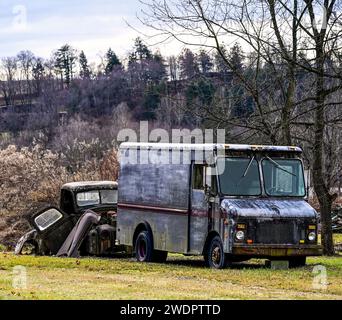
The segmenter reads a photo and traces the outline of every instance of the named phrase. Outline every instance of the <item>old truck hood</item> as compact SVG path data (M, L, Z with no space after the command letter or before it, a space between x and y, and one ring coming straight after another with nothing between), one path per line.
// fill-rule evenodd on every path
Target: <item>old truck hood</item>
M316 218L316 212L306 201L299 199L223 199L221 203L221 207L227 211L234 214L238 216L259 218L294 218L299 217Z

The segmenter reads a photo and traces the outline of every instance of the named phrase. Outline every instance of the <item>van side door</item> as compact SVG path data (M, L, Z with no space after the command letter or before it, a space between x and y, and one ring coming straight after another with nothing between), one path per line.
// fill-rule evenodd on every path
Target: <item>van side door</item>
M205 165L199 164L192 164L192 171L191 196L191 209L189 215L189 249L190 253L197 254L201 254L203 250L204 245L208 231L208 226L209 220L211 213L209 212L210 207L207 196L206 191L206 183L205 172L206 168Z

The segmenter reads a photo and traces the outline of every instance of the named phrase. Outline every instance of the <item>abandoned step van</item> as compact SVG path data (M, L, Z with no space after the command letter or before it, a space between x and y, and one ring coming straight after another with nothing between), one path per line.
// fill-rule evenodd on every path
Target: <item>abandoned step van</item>
M305 265L306 256L321 255L321 248L317 243L317 220L315 210L307 203L301 149L297 147L220 144L174 144L152 143L131 143L127 142L120 145L121 166L119 180L117 226L117 241L122 245L132 246L138 261L165 261L168 252L179 253L187 255L203 255L207 265L213 268L222 268L233 261L243 261L255 257L277 260L287 260L292 267Z

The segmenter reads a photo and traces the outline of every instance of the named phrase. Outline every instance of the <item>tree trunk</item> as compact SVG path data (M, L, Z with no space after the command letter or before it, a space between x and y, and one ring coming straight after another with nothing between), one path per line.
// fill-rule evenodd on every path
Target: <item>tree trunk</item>
M316 195L317 195L320 206L322 230L321 231L322 238L323 254L328 255L333 255L334 251L332 231L331 213L333 198L328 189L324 178L323 167L323 152L324 154L323 144L325 124L325 119L324 104L325 100L324 91L324 65L323 48L320 45L316 50L316 63L318 71L319 71L316 76L316 101L315 124L315 134L313 150L313 181Z
M323 248L323 254L328 255L333 255L334 253L333 237L332 228L331 216L332 200L329 198L325 198L325 197L320 201L321 221L321 241Z

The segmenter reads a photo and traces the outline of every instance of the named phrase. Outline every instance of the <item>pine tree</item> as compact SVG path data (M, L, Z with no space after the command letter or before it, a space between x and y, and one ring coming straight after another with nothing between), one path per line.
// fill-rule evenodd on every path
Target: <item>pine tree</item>
M216 52L215 57L215 61L216 71L225 77L228 74L229 70L228 64L226 62L219 52ZM225 47L221 46L220 51L226 59L228 55Z
M121 67L122 65L120 61L114 51L110 48L109 48L106 54L106 61L105 72L107 75L111 73L116 67Z
M158 82L166 79L167 75L166 66L164 58L158 50L157 52L155 52L150 60L151 61L150 65L152 65L151 76L151 80L155 82Z
M197 57L201 73L206 74L212 69L213 65L212 59L208 53L204 50L200 50L200 51Z
M243 53L241 46L240 47L238 43L235 43L233 47L230 50L228 57L228 59L231 65L234 72L241 72L243 69L243 62L244 58Z
M135 39L133 50L130 54L129 57L129 64L137 62L142 62L142 61L151 59L153 55L152 54L152 53L148 48L143 42L141 38L139 38L139 37Z
M42 58L36 58L34 62L33 61L32 71L32 75L35 82L36 92L39 96L41 93L41 83L44 73L45 69L44 67Z
M90 78L90 70L88 65L88 61L85 54L83 50L82 50L79 56L80 72L80 76L83 80L84 79Z
M194 77L199 72L197 63L196 58L193 52L189 49L185 49L182 53L179 58L180 72L181 78L184 79L190 79Z
M73 78L75 63L77 59L75 52L75 51L70 45L66 44L59 49L55 52L55 66L56 68L58 73L60 73L62 81L64 82L69 86Z

